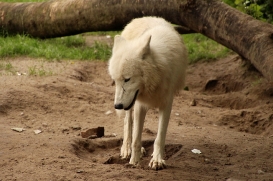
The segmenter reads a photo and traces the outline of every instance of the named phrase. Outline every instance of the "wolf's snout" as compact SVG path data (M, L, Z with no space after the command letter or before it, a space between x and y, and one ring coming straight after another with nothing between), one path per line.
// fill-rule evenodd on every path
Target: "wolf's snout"
M115 109L123 109L123 104L116 104L114 105Z

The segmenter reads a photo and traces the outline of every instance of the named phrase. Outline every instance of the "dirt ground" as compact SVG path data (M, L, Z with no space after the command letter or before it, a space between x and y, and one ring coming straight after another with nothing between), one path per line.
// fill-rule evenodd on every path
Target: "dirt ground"
M236 181L273 180L273 85L266 80L254 69L236 55L232 55L227 58L212 62L199 63L189 66L187 73L187 85L190 91L182 91L175 97L166 140L166 155L167 169L156 171L148 169L148 163L151 157L153 141L157 133L158 113L156 109L150 109L145 121L143 136L143 145L148 153L142 160L140 166L134 167L128 164L128 160L120 160L119 155L123 131L123 121L117 118L113 107L114 89L107 71L107 63L103 62L56 61L51 62L23 57L4 60L10 62L18 74L14 75L1 71L0 92L0 153L1 181L16 180L72 180L148 180L203 180ZM80 137L80 132L97 127L104 127L106 136L102 138L88 139ZM23 75L33 66L40 67L51 72L53 76L35 76ZM21 132L17 132L11 129L16 127L25 129ZM201 154L192 153L193 148L200 150ZM33 130L42 130L40 134L35 134Z

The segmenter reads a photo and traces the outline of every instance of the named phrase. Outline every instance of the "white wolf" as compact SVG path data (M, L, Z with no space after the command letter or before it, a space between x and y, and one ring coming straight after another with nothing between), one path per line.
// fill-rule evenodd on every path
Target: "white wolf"
M122 109L126 110L126 115L124 121L124 135L123 144L121 148L121 158L128 158L131 156L129 164L137 165L142 155L141 140L145 116L149 108L154 107L159 109L159 123L157 135L154 144L154 148L151 160L149 166L156 170L165 168L164 153L166 132L172 107L173 97L184 85L187 62L187 52L180 35L175 30L172 25L161 18L151 17L142 17L134 20L126 26L121 35L115 36L112 56L109 61L109 73L116 86L114 103L115 109ZM134 122L132 117L132 107L134 104ZM132 133L132 121L135 125Z

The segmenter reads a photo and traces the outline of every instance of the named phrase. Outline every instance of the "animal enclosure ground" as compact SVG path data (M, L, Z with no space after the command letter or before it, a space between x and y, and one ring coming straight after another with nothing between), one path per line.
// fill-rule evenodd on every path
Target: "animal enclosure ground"
M141 165L135 168L127 164L128 160L120 160L119 153L123 129L123 121L117 119L113 108L114 88L111 84L111 80L107 72L107 63L99 62L74 62L70 61L50 62L22 57L8 60L19 74L12 75L2 70L0 85L0 141L1 145L0 154L1 181L13 180L119 180L214 180L242 181L247 180L273 180L273 90L272 83L267 82L264 78L236 55L230 57L213 62L197 63L189 66L186 81L189 91L182 91L175 97L166 140L166 155L167 169L157 171L149 170L147 166L152 152L152 144L157 132L158 115L157 110L151 109L146 117L143 134L143 145L148 153L142 160ZM99 126L105 127L105 134L109 137L94 139L82 139L79 132ZM28 72L29 67L35 67L51 72L53 76L30 76L19 73ZM24 128L24 132L17 132L10 129L14 127ZM201 154L192 153L193 148L200 150ZM35 134L33 130L41 130L41 134Z

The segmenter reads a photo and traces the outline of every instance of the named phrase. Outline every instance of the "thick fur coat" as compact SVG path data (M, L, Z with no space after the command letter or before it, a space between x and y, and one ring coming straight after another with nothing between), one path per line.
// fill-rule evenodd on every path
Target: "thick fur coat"
M121 150L121 157L126 158L131 156L129 164L138 164L142 155L141 148L141 135L143 128L144 121L146 113L150 107L159 108L159 120L158 133L154 145L154 149L151 161L149 166L155 169L161 169L165 167L165 163L163 159L166 133L170 115L174 94L184 87L185 79L185 73L187 65L187 52L180 35L175 30L171 24L161 18L151 17L137 18L127 25L121 34L115 37L112 55L109 61L109 73L114 82L116 87L115 96L115 109L126 109L126 115L124 121L124 138ZM132 107L134 104L134 122L132 118ZM132 121L134 124L134 129L132 133Z

